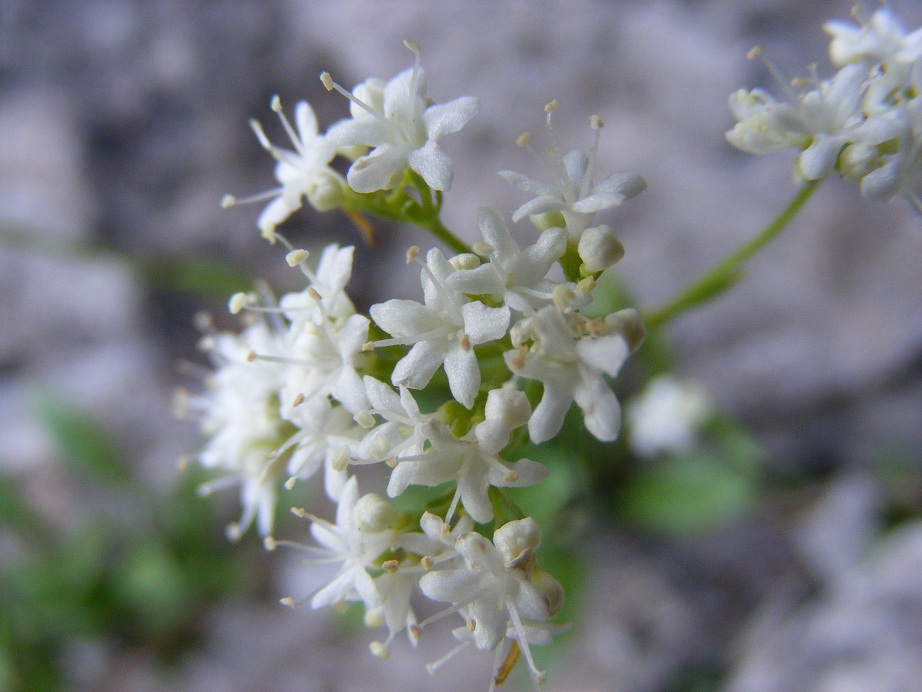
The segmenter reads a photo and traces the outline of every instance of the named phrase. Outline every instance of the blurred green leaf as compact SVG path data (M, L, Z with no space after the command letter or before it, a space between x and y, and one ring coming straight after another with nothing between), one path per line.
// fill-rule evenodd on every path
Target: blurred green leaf
M711 453L698 453L671 457L643 468L628 478L616 500L615 512L623 519L642 528L656 532L690 536L713 530L730 521L752 508L757 497L756 486L753 476L730 467L719 457Z
M112 485L127 485L135 479L126 461L126 455L110 433L95 419L68 402L48 392L40 391L34 397L34 407L37 417L51 437L63 458L71 464L72 470L79 474L88 474L98 481Z
M0 473L0 524L16 531L28 534L43 530L45 522L31 508L23 496L21 487L14 477L4 473Z
M236 292L249 290L254 284L254 276L248 272L220 261L201 258L169 258L138 261L137 267L144 279L158 289L195 294L224 299Z

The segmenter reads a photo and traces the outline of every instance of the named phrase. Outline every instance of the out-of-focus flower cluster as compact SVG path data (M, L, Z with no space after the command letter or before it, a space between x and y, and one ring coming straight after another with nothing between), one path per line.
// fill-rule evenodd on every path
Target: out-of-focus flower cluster
M858 24L832 20L823 27L832 37L829 48L830 61L841 69L830 79L820 80L815 74L783 85L789 100L780 100L760 89L738 91L730 97L730 108L738 122L726 136L732 145L751 153L764 154L792 147L800 151L794 166L794 178L807 182L823 179L834 171L860 184L862 196L883 201L903 196L922 214L922 61L922 29L908 33L890 9L883 6L868 19L858 19Z

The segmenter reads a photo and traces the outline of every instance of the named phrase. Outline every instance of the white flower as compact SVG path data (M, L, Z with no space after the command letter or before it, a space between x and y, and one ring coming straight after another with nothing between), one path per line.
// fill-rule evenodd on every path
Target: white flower
M835 167L843 147L854 138L854 130L866 120L861 108L868 81L866 69L860 65L848 65L840 70L831 80L821 82L815 88L799 96L797 104L780 103L760 90L736 92L730 99L730 107L739 122L725 136L733 146L750 153L762 154L779 151L790 146L802 149L797 161L796 176L809 181L826 177Z
M399 495L410 485L422 485L433 487L449 481L456 481L456 491L447 515L450 520L459 501L477 523L486 523L493 519L494 513L489 497L489 487L522 487L536 484L548 476L548 468L527 458L510 463L498 456L498 449L479 443L475 431L459 439L442 423L431 419L424 426L426 437L432 445L422 455L401 458L392 472L388 486L388 494L392 497Z
M590 226L596 212L618 205L642 192L646 187L646 182L641 175L630 173L615 173L596 185L592 182L602 120L594 116L591 121L597 137L590 156L579 150L573 150L562 157L552 136L552 145L548 152L554 163L554 169L560 177L552 184L542 183L514 171L500 171L499 175L520 189L538 196L517 209L511 219L516 222L527 216L544 214L557 211L562 212L570 239L576 243L584 230ZM551 115L557 103L553 102L546 107L548 131L552 134Z
M868 60L881 63L912 63L922 57L922 28L907 34L902 24L889 8L883 7L874 12L869 22L861 21L859 26L835 20L827 22L823 29L832 36L829 48L830 59L835 64L841 66L855 61Z
M450 188L453 175L453 163L437 142L442 136L460 130L479 110L479 101L472 97L462 97L442 105L427 105L425 74L419 64L418 49L413 48L416 55L416 65L394 77L381 88L381 80L370 80L365 86L359 85L352 94L340 89L353 103L353 119L334 125L327 134L341 148L363 145L373 148L371 152L357 159L347 173L348 184L356 191L364 193L397 187L407 167L419 174L430 188L444 191ZM326 75L323 81L329 89L338 88Z
M586 427L598 440L611 441L617 438L621 419L618 401L603 376L615 376L633 349L634 337L622 330L620 322L640 322L634 311L629 315L611 314L604 322L588 321L573 312L566 315L555 306L549 306L516 324L512 331L513 342L518 348L505 354L506 364L518 375L544 383L544 394L527 425L532 442L538 443L551 439L559 432L571 403L575 401L582 410ZM573 334L584 329L592 329L598 333Z
M414 398L405 386L399 386L399 396L387 384L366 375L364 382L367 397L371 407L367 413L381 416L385 422L375 426L365 435L356 452L353 463L372 463L390 458L421 455L426 440L423 426L430 416L421 414Z
M361 600L369 611L381 605L381 597L371 576L366 569L375 559L391 548L396 535L393 530L373 531L364 530L355 514L359 500L357 480L353 476L344 486L337 510L335 524L313 516L305 514L311 521L311 534L321 547L317 552L320 558L317 562L330 563L341 563L341 567L333 579L311 598L311 607L315 609L339 604L346 601Z
M512 237L506 224L499 212L491 208L480 208L478 216L479 225L483 240L473 248L489 258L489 262L470 269L463 269L448 277L446 283L451 287L471 295L489 295L500 299L512 309L525 313L531 313L552 300L552 293L555 284L546 278L551 267L567 250L567 232L561 228L550 228L541 233L536 243L522 250Z
M300 330L306 320L319 325L325 317L335 322L348 318L356 312L353 303L344 290L351 278L354 250L352 246L342 248L336 243L325 246L316 270L312 270L305 261L299 262L300 269L309 280L309 285L320 297L319 301L307 290L284 295L279 302L282 312L291 323L294 331Z
M307 322L299 332L290 334L290 362L292 367L287 374L285 385L282 390L283 406L283 415L290 417L291 410L298 402L320 396L330 395L353 413L368 407L364 386L356 368L356 359L360 356L368 334L369 320L363 315L356 314L349 317L338 327L325 320L319 325Z
M472 347L501 338L508 328L510 316L509 307L491 308L478 301L469 303L459 289L450 288L446 280L455 270L438 249L429 250L421 276L425 304L410 300L394 299L370 307L371 318L394 338L374 342L374 346L413 345L408 354L398 362L392 374L393 383L415 389L426 387L435 372L443 363L453 397L468 408L472 406L481 383L480 370Z
M326 493L330 499L337 501L347 480L345 465L337 460L348 461L349 452L357 448L362 430L355 423L351 414L342 406L333 406L326 396L316 396L291 409L288 419L298 427L297 431L280 451L292 450L287 466L290 484L295 480L306 480L313 476L322 466L324 470L324 481Z
M639 396L631 401L627 410L631 446L639 456L651 457L662 451L685 451L693 446L700 428L712 411L712 407L705 393L693 383L681 381L671 376L665 375L653 379Z
M231 484L240 484L243 513L240 522L227 528L229 535L236 540L256 518L260 535L269 536L272 530L277 490L286 463L277 451L293 431L279 416L278 393L284 368L278 363L250 358L254 348L269 353L278 353L282 348L277 335L262 322L256 322L239 335L219 334L204 338L217 368L207 382L207 390L202 394L191 398L189 404L200 417L202 430L210 438L197 458L204 467L221 470L222 476L199 489L204 494Z
M316 116L308 103L304 101L298 102L295 109L296 132L284 115L278 96L272 99L272 108L279 116L295 150L284 149L271 144L258 121L252 120L251 125L260 143L277 161L275 176L282 186L244 201L272 200L261 213L257 223L264 237L273 240L275 228L301 207L304 197L320 212L340 207L345 180L328 165L336 153L336 145L318 132ZM233 197L225 197L224 206L236 203Z
M428 598L453 604L451 611L458 610L471 623L468 628L473 634L473 642L480 650L494 650L500 645L511 628L514 634L527 660L536 683L544 677L534 664L528 645L529 638L523 623L524 619L543 622L559 612L563 596L561 587L554 579L536 567L535 550L540 542L541 532L534 520L529 517L502 525L494 534L494 544L478 533L470 533L457 539L456 550L465 560L464 567L430 572L420 579L420 588Z

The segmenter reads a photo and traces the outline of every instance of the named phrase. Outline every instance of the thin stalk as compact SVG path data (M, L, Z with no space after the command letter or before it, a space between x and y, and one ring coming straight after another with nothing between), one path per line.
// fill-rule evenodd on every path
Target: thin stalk
M661 326L677 316L720 295L737 283L741 275L740 267L779 234L797 214L819 186L821 180L809 182L802 187L788 205L761 232L739 248L712 269L697 279L668 303L644 315L644 321L647 327L651 329Z

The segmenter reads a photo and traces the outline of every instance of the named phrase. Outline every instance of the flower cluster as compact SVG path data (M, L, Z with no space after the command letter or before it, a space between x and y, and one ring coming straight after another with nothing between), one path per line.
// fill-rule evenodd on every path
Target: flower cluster
M764 154L792 147L800 151L793 169L796 180L817 181L836 171L848 179L859 182L862 196L883 201L903 196L922 214L922 61L922 28L908 34L890 9L883 6L857 25L838 21L828 22L824 28L832 37L829 49L830 60L840 69L831 79L821 81L815 76L794 81L792 85L783 84L791 101L779 101L761 89L741 90L730 96L730 107L738 123L727 134L728 142L749 153Z
M234 483L241 487L242 519L230 529L235 538L255 522L268 549L284 543L273 536L273 520L283 484L289 489L322 475L327 496L338 506L334 522L297 507L293 511L310 522L312 563L337 565L333 579L307 599L314 608L361 602L368 626L387 626L387 639L370 645L374 654L387 657L394 636L404 631L414 644L425 626L448 615L460 616L465 624L453 632L460 645L496 652L496 684L521 651L536 682L542 678L528 647L549 641L556 628L546 622L559 612L564 593L556 580L537 566L541 528L518 509L508 490L541 482L550 471L520 453L526 443L542 443L557 436L574 401L588 431L602 442L619 435L622 414L610 382L644 337L639 313L630 308L594 318L584 315L598 276L621 258L625 250L610 226L594 223L595 215L641 192L646 184L639 175L618 173L593 183L601 119L590 119L596 139L591 151L560 154L555 143L547 150L556 181L546 184L507 170L500 175L534 197L511 216L533 220L532 239L520 246L499 210L481 208L477 221L480 236L468 247L438 220L442 192L451 186L454 167L437 140L460 129L477 111L477 100L466 96L438 106L429 103L418 48L409 42L416 64L389 81L369 79L348 92L323 73L322 83L350 99L351 116L320 134L312 108L299 102L292 127L276 98L271 102L292 142L293 150L273 146L256 121L251 126L274 159L280 188L250 199L270 200L257 221L265 237L288 246L287 262L306 277L305 289L279 297L242 292L230 298L230 311L245 318L241 334L207 333L202 341L215 366L202 393L185 397L208 438L197 459L222 474L203 491ZM315 209L376 214L426 227L454 251L409 249L406 262L419 270L422 300L390 299L359 312L345 290L352 273L353 248L328 245L316 265L277 232L277 227L306 201ZM442 499L413 511L397 511L391 501L413 485L446 488ZM372 464L388 471L383 493L359 494L359 475ZM448 609L418 623L412 602L421 597L450 604ZM424 411L413 392L424 389L443 398L442 405ZM337 155L352 162L345 177L329 166ZM555 103L545 110L552 140L551 116Z

